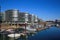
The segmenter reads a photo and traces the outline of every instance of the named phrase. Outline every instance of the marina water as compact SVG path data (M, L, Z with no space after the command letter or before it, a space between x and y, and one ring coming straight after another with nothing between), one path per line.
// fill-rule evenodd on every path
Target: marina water
M15 40L60 40L60 28L54 27L54 26L47 29L37 32L34 36L30 36L26 39L23 39L19 38ZM9 40L8 37L5 37L2 39L2 37L0 37L0 40L5 40Z

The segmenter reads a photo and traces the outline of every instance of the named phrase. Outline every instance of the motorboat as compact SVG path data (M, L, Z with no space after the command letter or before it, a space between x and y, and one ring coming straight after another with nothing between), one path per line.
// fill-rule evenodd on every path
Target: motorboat
M21 35L21 34L16 33L14 34L10 34L7 36L11 39L9 40L14 40L19 38Z

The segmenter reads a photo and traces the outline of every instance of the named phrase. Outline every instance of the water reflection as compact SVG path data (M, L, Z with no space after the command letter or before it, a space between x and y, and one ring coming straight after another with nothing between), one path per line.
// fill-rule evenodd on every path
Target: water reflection
M50 28L39 32L34 36L29 38L29 40L60 40L60 28L52 27Z

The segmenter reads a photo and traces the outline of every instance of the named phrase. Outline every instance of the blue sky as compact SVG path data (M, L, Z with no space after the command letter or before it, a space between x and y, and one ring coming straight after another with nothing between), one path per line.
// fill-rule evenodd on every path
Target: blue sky
M0 0L1 10L3 13L5 10L12 9L17 9L21 11L22 12L28 12L28 13L37 15L38 17L44 20L51 20L60 19L60 0Z

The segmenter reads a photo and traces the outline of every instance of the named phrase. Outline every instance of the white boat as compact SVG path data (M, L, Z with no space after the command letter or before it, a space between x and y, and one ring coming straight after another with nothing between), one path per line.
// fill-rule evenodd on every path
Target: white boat
M59 24L56 24L57 27L59 27Z
M33 32L37 30L34 28L26 27L26 30Z
M14 33L16 34L10 34L7 36L11 39L10 40L18 39L21 35L21 34Z

